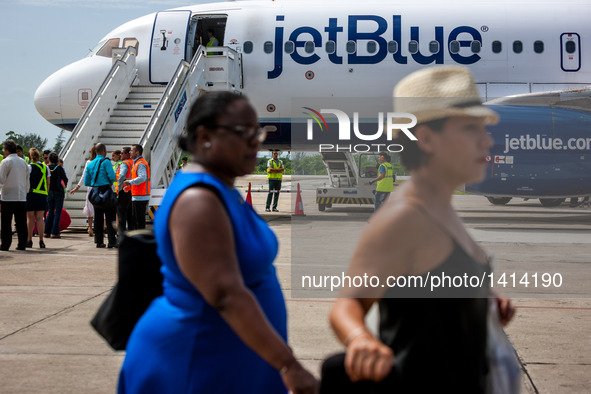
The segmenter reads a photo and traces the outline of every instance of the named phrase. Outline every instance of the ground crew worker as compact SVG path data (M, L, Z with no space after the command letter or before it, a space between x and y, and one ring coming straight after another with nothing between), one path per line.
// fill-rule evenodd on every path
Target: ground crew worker
M16 152L19 157L24 160L28 164L30 164L30 160L28 156L26 156L23 154L23 150L22 146L18 145L17 146L17 152Z
M378 210L378 209L387 198L394 189L394 174L393 167L390 163L390 159L389 155L385 153L381 153L379 159L380 163L379 168L379 176L375 179L369 182L372 184L377 182L376 192L374 199L374 212Z
M188 162L188 158L185 156L181 158L181 163L178 167L178 170L182 170L187 164Z
M117 176L118 172L118 169L122 162L121 157L121 150L116 150L112 152L111 159L113 163L112 166L114 171ZM116 180L113 185L116 193L118 193L118 183Z
M265 211L270 213L271 202L273 199L273 204L272 209L274 212L278 212L277 206L278 206L279 193L281 188L282 178L284 170L284 166L282 161L278 159L279 150L272 151L272 159L269 159L267 163L267 175L269 186L269 191L266 202L266 207Z
M134 229L133 215L131 207L131 200L132 198L130 186L124 186L124 181L127 179L131 179L131 172L133 164L133 161L130 156L131 147L123 147L121 150L121 163L117 169L116 174L118 189L117 215L119 228L122 232Z
M32 159L30 175L30 187L27 196L26 208L27 212L27 221L28 235L26 248L31 248L33 245L32 239L35 226L37 227L37 232L39 236L39 248L45 248L45 244L43 239L45 230L44 216L47 205L48 189L48 181L50 174L49 168L41 161L39 151L34 147L29 150L29 155Z
M214 31L211 29L207 29L208 42L207 42L206 46L209 47L215 47L219 46L219 42L214 36ZM219 53L213 52L207 52L207 55L214 55Z
M131 146L130 155L133 162L131 174L131 179L124 180L124 186L128 185L131 186L132 202L132 208L134 229L145 229L145 219L146 207L149 201L151 188L150 175L150 169L146 160L142 157L143 147L137 143Z

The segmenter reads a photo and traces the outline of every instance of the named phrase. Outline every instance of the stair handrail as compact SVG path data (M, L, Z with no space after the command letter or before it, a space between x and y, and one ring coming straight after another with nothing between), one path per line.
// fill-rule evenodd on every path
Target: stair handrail
M180 152L176 144L176 138L181 134L185 127L186 114L192 103L199 96L194 92L205 90L225 90L236 90L242 88L242 71L240 54L228 47L200 47L193 59L184 77L177 75L182 67L187 65L181 61L173 78L169 84L170 94L165 94L158 108L155 112L142 138L140 143L144 148L144 154L148 155L146 159L153 159L153 153L158 153L158 160L151 160L152 188L158 188L167 187L173 176L175 171ZM210 72L213 67L209 67L210 63L214 66L220 62L226 73L225 82L221 83L215 80ZM215 49L216 55L206 55ZM163 138L165 133L169 133L168 138ZM174 118L174 125L170 124ZM160 178L159 174L165 175Z
M118 99L124 99L129 93L131 86L137 75L136 60L137 50L133 47L128 47L121 59L116 60L100 87L81 117L61 151L60 156L64 162L64 168L67 174L71 174L73 182L83 168L78 166L81 158L85 159L89 157L90 147L99 141L100 132L110 117ZM83 132L88 128L98 132Z

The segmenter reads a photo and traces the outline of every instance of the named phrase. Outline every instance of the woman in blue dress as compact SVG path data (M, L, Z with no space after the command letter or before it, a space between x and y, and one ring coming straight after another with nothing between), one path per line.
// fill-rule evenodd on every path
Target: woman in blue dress
M159 256L163 263L164 294L155 300L136 326L129 340L119 382L119 393L286 393L288 389L295 393L316 393L317 386L314 377L301 366L287 345L287 319L284 301L273 263L278 250L278 242L273 232L243 199L233 186L235 178L252 172L257 162L257 152L266 135L259 127L256 113L245 97L227 92L203 94L193 105L187 123L187 133L180 138L180 148L193 154L192 162L176 175L157 212L154 224Z

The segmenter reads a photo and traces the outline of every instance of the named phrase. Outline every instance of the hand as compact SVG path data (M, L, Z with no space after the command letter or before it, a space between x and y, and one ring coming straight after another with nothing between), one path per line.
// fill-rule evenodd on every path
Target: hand
M371 184L375 183L375 180L370 180L369 183L369 185L373 185Z
M69 191L69 195L70 193L71 195L75 193L75 192L79 190L80 186L77 186L75 187Z
M515 307L511 303L510 299L506 298L496 297L497 305L499 314L499 318L502 325L504 328L510 322L513 317L515 313Z
M286 372L281 375L284 383L288 389L294 394L316 394L318 391L318 383L312 374L303 368L300 363L296 361L289 366Z
M345 369L352 382L363 380L379 381L385 378L390 372L394 363L394 355L391 348L390 348L368 333L353 338L348 345L345 358Z

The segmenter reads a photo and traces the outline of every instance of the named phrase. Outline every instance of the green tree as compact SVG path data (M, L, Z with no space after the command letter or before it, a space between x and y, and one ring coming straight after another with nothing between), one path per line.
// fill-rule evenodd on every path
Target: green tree
M28 133L23 135L15 132L11 130L12 131L7 132L6 135L7 139L12 139L18 145L22 146L24 154L27 154L29 148L37 148L41 152L45 149L48 141L47 139L33 133Z
M53 148L53 152L55 152L59 155L63 147L65 141L64 130L62 129L59 134L56 140L56 142Z

